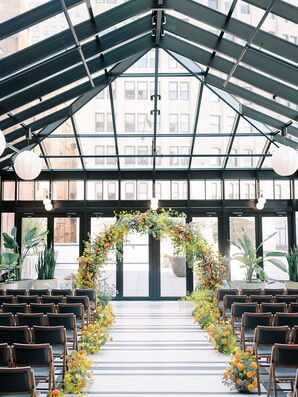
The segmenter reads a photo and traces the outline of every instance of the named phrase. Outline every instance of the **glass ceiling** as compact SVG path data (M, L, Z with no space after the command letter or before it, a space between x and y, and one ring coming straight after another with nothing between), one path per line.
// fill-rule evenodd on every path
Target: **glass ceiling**
M0 167L5 170L11 170L11 160L17 151L32 147L42 157L45 170L147 170L254 169L271 168L271 153L280 145L298 146L298 98L297 93L298 71L297 31L298 9L291 1L276 0L270 10L257 0L167 0L165 8L163 1L121 0L64 0L64 10L58 0L23 0L19 9L5 0L0 0L0 126L9 145L0 159ZM33 133L32 139L27 139L29 128Z

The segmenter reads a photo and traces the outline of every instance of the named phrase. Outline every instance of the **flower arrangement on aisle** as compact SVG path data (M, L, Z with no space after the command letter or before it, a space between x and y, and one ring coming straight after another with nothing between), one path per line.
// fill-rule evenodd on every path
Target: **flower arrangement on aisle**
M52 397L62 397L69 394L80 394L85 392L87 387L92 381L93 374L91 369L93 362L87 358L87 352L83 350L78 351L74 350L68 355L67 360L67 371L65 375L63 383L59 384L59 388L53 389L50 395Z
M258 365L250 349L244 351L240 349L240 350L235 353L232 361L229 362L229 368L224 372L223 377L223 383L228 386L232 390L237 390L238 392L249 393L253 392L257 388L258 384L256 376L256 372Z
M200 233L191 223L187 223L185 214L170 209L168 210L163 209L159 211L149 210L145 212L125 212L115 215L116 219L115 223L106 227L94 238L86 241L83 254L79 259L79 267L77 281L78 288L97 288L100 278L100 273L110 253L118 247L125 239L130 232L135 232L143 234L151 234L154 238L169 237L173 245L175 256L185 256L189 266L197 266L200 270L202 286L208 288L215 289L222 283L225 266L223 258L218 254L213 251L206 241L202 239ZM119 249L117 253L119 256Z
M212 325L208 328L209 334L209 340L213 346L214 350L216 350L220 353L225 354L230 354L234 352L236 347L236 337L234 333L231 325L224 322L218 324Z
M195 308L193 311L194 321L200 325L202 329L207 329L211 326L218 323L220 318L220 313L216 297L214 291L206 289L202 290L199 290L192 294L192 298L195 303Z

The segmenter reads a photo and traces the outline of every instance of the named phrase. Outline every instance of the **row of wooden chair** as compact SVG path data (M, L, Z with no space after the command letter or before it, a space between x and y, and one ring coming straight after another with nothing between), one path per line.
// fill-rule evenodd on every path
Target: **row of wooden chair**
M12 346L5 344L0 344L0 349L6 360L5 365L9 368L30 366L34 374L34 378L40 382L48 382L48 390L49 392L56 387L54 358L53 349L49 343L33 344L25 344L17 343ZM1 390L4 385L0 385L0 394L2 395ZM13 387L11 384L9 388Z
M244 288L240 289L232 288L220 288L217 293L217 297L219 301L222 301L225 295L248 295L246 296L255 295L270 295L274 296L279 295L298 295L298 289L270 288Z
M36 345L46 344L51 347L53 357L62 358L63 378L66 370L67 342L66 330L64 326L33 326L31 329L27 326L15 326L13 327L0 327L0 347L6 348L17 346L15 345L29 346L28 351L29 356L31 346L34 351ZM0 367L6 365L10 366L14 365L12 361L7 363L5 362L0 363ZM34 361L30 362L28 361L22 365L33 365ZM37 352L32 352L32 360ZM6 355L1 354L5 359Z
M222 303L219 308L222 310L223 316L226 320L230 315L232 305L237 302L240 303L255 303L259 304L270 303L283 303L290 304L294 305L298 303L298 295L278 295L274 296L270 295L250 295L252 296L244 295L225 295L223 299Z
M298 304L290 304L288 305L284 303L264 303L260 304L254 303L242 303L234 302L231 307L231 322L233 327L240 323L243 313L271 313L272 315L279 314L279 317L292 318L298 318ZM282 316L283 313L286 313L286 316Z
M21 295L25 296L38 295L38 296L49 295L53 296L60 295L67 296L74 295L79 296L83 295L89 297L90 301L96 300L96 293L95 289L54 289L51 290L47 289L9 289L3 290L5 289L0 289L0 296L11 295L16 296Z
M89 301L88 297L68 297L71 298L76 298L75 300L69 299L66 300L66 303L29 303L31 304L23 303L5 303L1 304L1 309L0 313L10 313L14 314L21 313L44 313L42 314L61 312L73 312L77 317L77 321L83 321L85 317L85 319L87 324L89 324L91 319L92 314L92 310L90 308Z
M34 326L62 326L66 329L67 341L72 343L74 349L78 349L78 329L76 320L76 316L72 313L50 313L46 314L38 313L18 313L14 315L10 313L4 313L0 315L0 331L3 326L2 330L6 327L28 326L30 329ZM3 343L7 341L5 339L6 331L4 329L4 334L0 339Z

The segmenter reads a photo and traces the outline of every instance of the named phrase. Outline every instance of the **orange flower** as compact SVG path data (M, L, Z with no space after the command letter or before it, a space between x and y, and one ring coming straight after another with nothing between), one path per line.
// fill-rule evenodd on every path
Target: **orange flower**
M247 388L249 392L253 392L255 388L254 384L249 384Z
M61 394L60 390L56 389L54 389L53 391L52 389L51 396L51 397L55 397L60 395Z
M251 365L251 366L253 369L257 369L258 368L258 364L256 362L252 362Z
M241 363L237 363L237 367L239 371L243 371L244 369L244 365Z

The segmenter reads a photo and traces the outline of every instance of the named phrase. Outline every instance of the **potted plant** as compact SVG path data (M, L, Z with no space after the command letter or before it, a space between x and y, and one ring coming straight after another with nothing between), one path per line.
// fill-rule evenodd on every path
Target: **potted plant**
M286 256L288 263L288 267L289 281L286 282L286 287L289 288L298 288L298 247L296 246L292 248Z
M3 275L4 272L6 278L6 282L0 284L0 288L3 289L18 288L18 285L16 281L15 282L16 276L16 271L18 264L19 254L12 252L6 252L1 254L0 259L0 271Z
M252 288L252 283L256 283L268 281L268 277L264 269L261 265L262 263L269 262L281 270L287 273L287 267L278 259L275 257L283 257L286 255L282 252L269 252L262 256L258 255L258 250L262 247L264 243L274 236L276 233L271 234L268 238L263 241L256 249L253 243L250 239L247 233L243 229L243 236L236 241L238 242L229 241L238 248L239 252L233 255L231 259L234 259L242 263L242 268L246 268L245 281L241 286L245 286L246 282Z
M34 280L34 289L41 289L45 288L52 289L58 287L58 280L54 277L55 273L56 261L55 256L55 252L51 244L50 248L45 247L43 251L39 255L37 265L36 263L37 280Z
M170 261L173 273L178 277L186 277L186 261L185 257L175 256L171 256L170 259Z
M4 245L4 247L10 250L18 255L18 264L15 268L15 279L18 283L18 288L23 288L27 289L32 288L33 280L28 280L22 279L22 271L24 262L26 258L30 251L36 249L42 242L43 244L48 231L46 231L39 233L37 227L31 228L25 235L23 239L21 250L18 242L16 238L17 234L17 228L13 227L11 231L11 235L4 232L2 234Z

